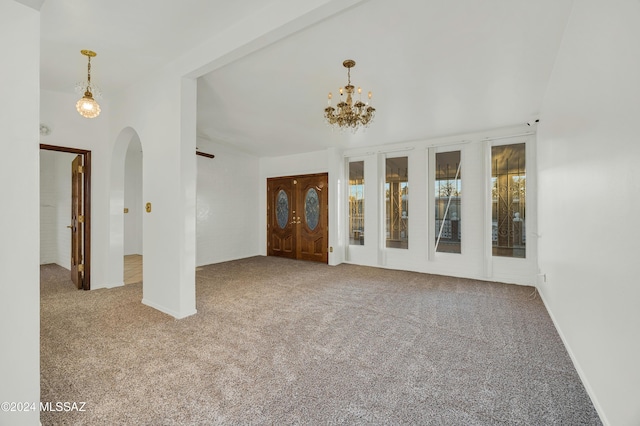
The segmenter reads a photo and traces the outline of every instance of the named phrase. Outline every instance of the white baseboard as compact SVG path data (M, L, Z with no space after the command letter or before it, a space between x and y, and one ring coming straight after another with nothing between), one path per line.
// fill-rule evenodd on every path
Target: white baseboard
M142 303L159 311L172 316L177 319L182 319L188 317L197 313L197 311L195 308L191 311L183 312L185 313L180 313L164 307L148 300L143 298Z
M559 335L581 380L602 422L605 426L609 426L610 424L585 374L577 360L562 331L557 322L553 313L549 308L543 293L537 286L537 291L540 296L547 311L550 316L555 327Z

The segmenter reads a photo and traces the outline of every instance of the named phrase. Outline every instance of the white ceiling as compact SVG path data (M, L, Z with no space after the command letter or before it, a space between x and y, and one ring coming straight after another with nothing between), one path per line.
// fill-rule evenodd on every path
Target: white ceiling
M198 85L198 145L205 150L208 141L225 144L255 155L284 155L323 149L331 146L350 148L436 137L523 124L538 114L571 7L571 0L368 0L200 77ZM105 98L206 40L280 0L171 0L46 0L41 9L41 88L72 93L76 82L86 78L86 58L78 51L91 48L99 54L92 62L92 80L101 87ZM342 61L349 58L357 62L351 73L352 84L372 92L377 115L369 129L353 134L333 131L324 123L323 112L329 90L337 97L338 87L346 85L347 77Z

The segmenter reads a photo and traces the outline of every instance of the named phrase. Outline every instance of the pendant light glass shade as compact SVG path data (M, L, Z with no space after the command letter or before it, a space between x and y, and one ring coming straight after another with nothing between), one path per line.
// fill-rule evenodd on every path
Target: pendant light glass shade
M99 105L93 98L92 94L87 91L84 95L76 104L76 109L83 117L88 118L95 118L100 114L101 110Z

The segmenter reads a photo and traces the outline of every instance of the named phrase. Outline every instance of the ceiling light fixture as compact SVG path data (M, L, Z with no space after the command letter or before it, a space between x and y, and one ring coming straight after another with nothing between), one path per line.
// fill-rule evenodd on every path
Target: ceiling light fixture
M354 87L350 81L350 69L356 65L354 60L348 59L343 62L343 66L348 69L348 84L344 87L339 89L340 95L340 101L337 105L337 109L331 106L332 98L332 92L328 93L328 106L324 109L326 121L331 125L336 125L343 130L349 127L354 133L361 126L368 127L374 117L376 109L368 104L372 97L372 92L368 91L368 99L367 103L361 102L361 95L362 91L360 87L357 88L358 100L353 104ZM347 96L345 101L342 97L345 91Z
M83 97L76 103L76 110L85 118L95 118L100 114L101 110L99 104L94 99L94 95L97 91L95 87L91 82L91 58L96 56L96 53L90 50L81 50L81 54L88 57L87 80L86 84L83 83L81 87L85 89Z

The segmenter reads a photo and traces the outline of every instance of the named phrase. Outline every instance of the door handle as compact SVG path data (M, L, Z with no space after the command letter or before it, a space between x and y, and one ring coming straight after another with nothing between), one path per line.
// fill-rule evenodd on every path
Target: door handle
M65 227L72 229L73 227L73 225L69 225Z

